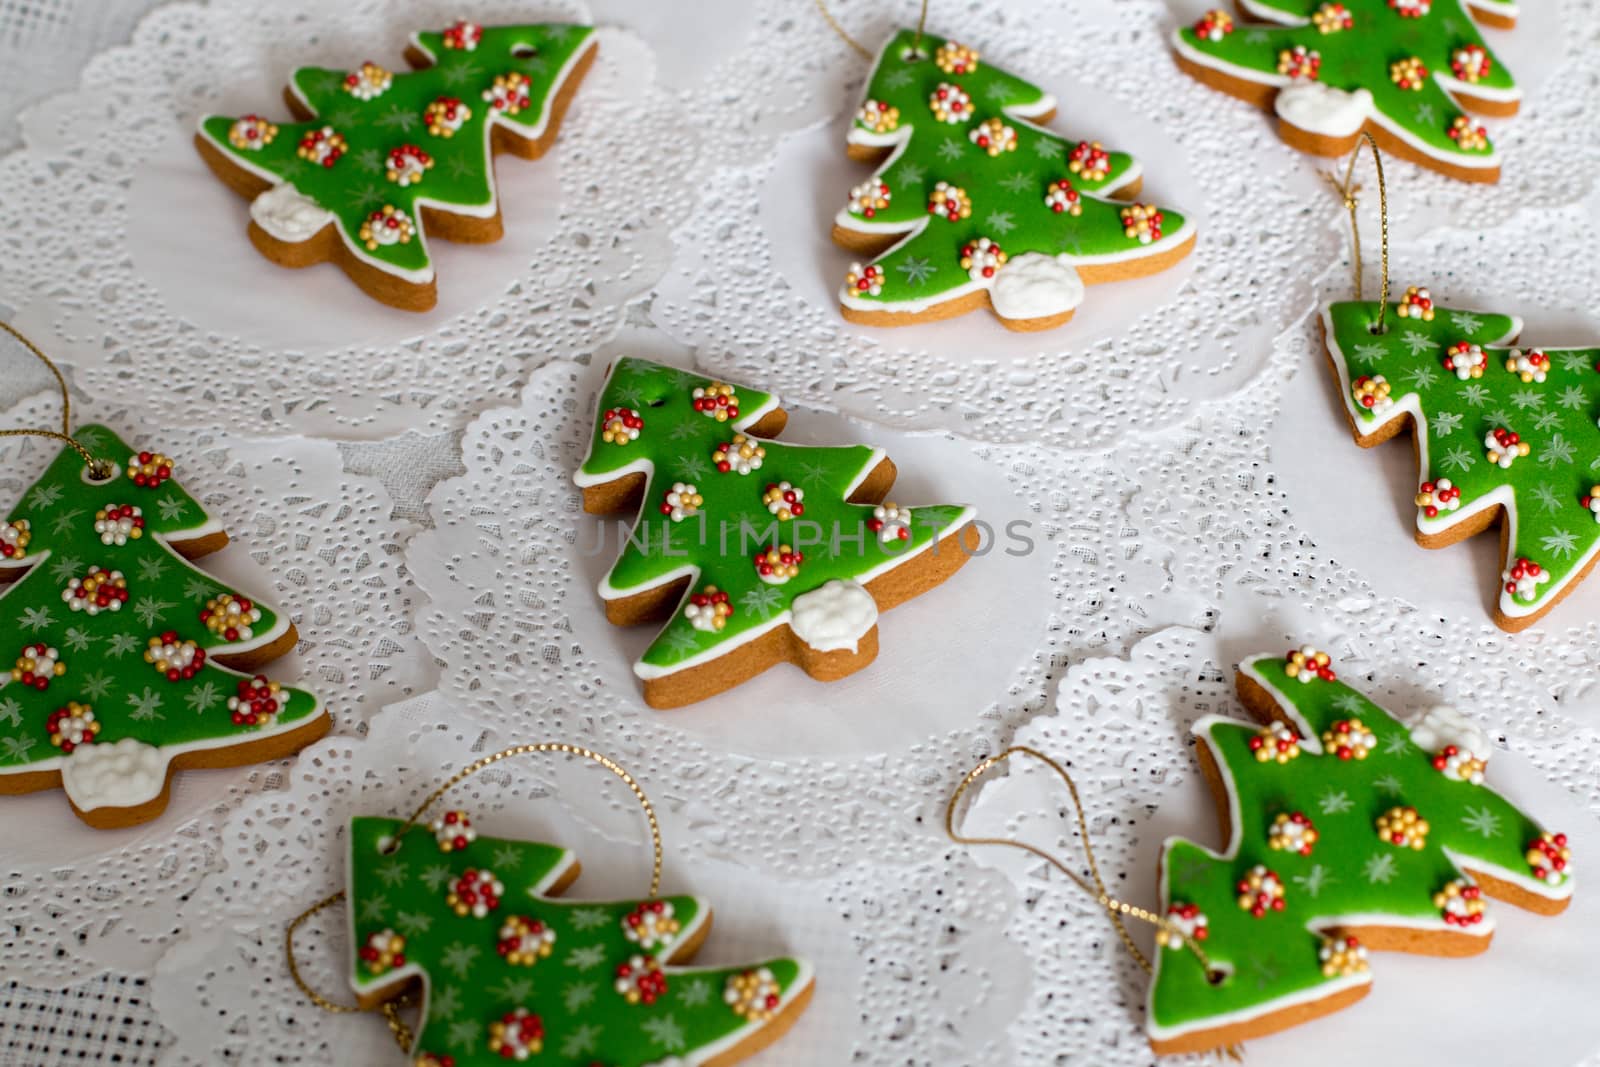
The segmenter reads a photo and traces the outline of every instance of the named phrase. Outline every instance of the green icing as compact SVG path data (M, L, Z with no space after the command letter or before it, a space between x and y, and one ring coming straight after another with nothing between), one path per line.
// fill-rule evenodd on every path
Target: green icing
M1183 45L1202 54L1201 61L1235 76L1266 85L1286 85L1291 79L1278 73L1279 54L1300 44L1321 55L1317 81L1345 91L1367 89L1372 95L1374 107L1390 128L1436 152L1455 157L1486 157L1493 148L1463 149L1448 135L1453 120L1462 113L1437 78L1441 75L1452 77L1451 58L1456 50L1472 44L1488 51L1492 68L1476 84L1463 82L1463 91L1516 89L1515 79L1485 41L1459 0L1431 0L1430 12L1419 17L1403 17L1384 0L1342 0L1354 20L1350 29L1323 34L1309 19L1323 0L1251 0L1248 8L1264 17L1296 24L1288 27L1241 24L1219 41L1202 40L1191 26L1177 31ZM1430 75L1419 90L1401 88L1391 79L1390 64L1412 57L1420 58ZM1498 0L1486 0L1479 7L1496 8Z
M1450 480L1461 493L1461 508L1418 520L1424 532L1440 532L1474 511L1473 504L1493 492L1513 516L1507 558L1527 557L1551 575L1528 600L1501 589L1502 612L1523 615L1536 613L1576 577L1600 540L1600 522L1582 502L1599 479L1595 421L1600 411L1600 349L1541 349L1551 360L1545 382L1526 382L1506 367L1507 349L1502 343L1516 334L1518 322L1504 315L1435 308L1434 320L1400 319L1391 305L1384 335L1372 335L1378 304L1349 302L1328 307L1330 351L1351 383L1363 376L1384 375L1395 404L1380 416L1357 404L1348 390L1344 400L1365 435L1415 403L1425 425L1416 433L1422 481ZM1462 381L1442 366L1446 347L1457 341L1482 344L1487 359L1483 377ZM1484 436L1498 427L1514 431L1532 448L1529 455L1516 459L1508 470L1487 461Z
M149 745L166 746L237 738L242 744L260 735L260 727L234 726L227 704L242 676L210 661L191 678L172 681L143 659L149 638L170 630L195 642L210 655L229 650L230 642L208 630L198 615L212 597L234 592L167 547L166 539L183 540L205 532L209 520L202 506L173 479L151 488L136 486L126 475L126 460L137 453L103 426L85 426L74 437L94 454L120 464L118 476L98 485L83 481L84 461L75 450L65 447L9 514L7 522L28 521L32 538L22 559L0 561L0 568L22 575L0 594L0 628L7 636L0 667L0 774L49 769L61 752L51 744L47 721L52 712L74 701L91 706L102 728L95 745L132 737ZM98 565L124 574L130 598L118 611L75 612L61 599L68 582ZM11 681L9 670L24 646L42 643L56 649L67 671L42 690ZM143 509L145 536L122 545L104 545L94 529L97 510L127 503ZM306 719L319 711L312 694L289 688L290 700L277 718L279 725ZM277 613L257 601L263 617L253 628L258 638L279 624Z
M1209 936L1200 944L1214 963L1232 971L1219 985L1209 985L1201 963L1187 949L1158 948L1151 1000L1152 1027L1190 1027L1233 1013L1264 1014L1281 998L1310 993L1331 982L1319 969L1320 930L1358 916L1363 925L1405 925L1447 930L1431 897L1465 868L1511 880L1549 897L1571 890L1531 884L1524 850L1544 829L1498 793L1437 771L1408 729L1364 695L1340 681L1290 679L1282 658L1260 657L1240 666L1318 737L1337 720L1357 718L1376 735L1376 745L1362 761L1317 754L1303 742L1300 756L1284 764L1258 761L1248 745L1259 729L1253 724L1208 716L1194 730L1216 757L1240 829L1234 855L1224 857L1181 838L1165 845L1163 908L1176 902L1196 903L1208 918ZM1238 905L1236 884L1257 863L1275 872L1285 885L1286 908L1257 919ZM1431 825L1424 850L1402 849L1378 840L1375 819L1396 805L1413 806ZM1268 847L1268 827L1278 813L1307 814L1320 835L1309 856Z
M1146 256L1165 253L1182 239L1185 216L1164 207L1163 238L1145 246L1125 234L1120 212L1126 204L1092 194L1123 185L1136 162L1126 154L1111 151L1107 175L1094 181L1069 171L1069 154L1078 145L1026 121L1022 116L1039 111L1049 95L981 58L976 70L965 74L945 73L932 58L945 39L924 33L919 54L913 50L916 33L902 29L881 52L864 97L899 109L899 124L893 132L903 145L873 173L890 187L890 204L868 219L853 205L848 216L858 230L907 234L903 241L871 262L883 270L885 280L879 297L851 290L851 297L891 311L912 311L972 281L959 262L962 247L984 236L1000 244L1012 259L1029 251L1084 262L1112 255ZM959 86L972 98L971 120L952 124L937 120L928 101L942 81ZM971 198L972 216L955 222L929 213L928 199L941 180L964 189ZM1002 116L1016 132L1017 149L992 156L969 139L977 124ZM1052 183L1065 179L1081 194L1082 214L1055 213L1045 202ZM853 128L858 136L871 128L858 117Z
M971 509L951 505L910 508L910 540L886 545L865 525L873 516L873 505L845 502L851 486L876 464L881 454L867 446L818 447L758 441L767 450L762 466L746 475L716 469L712 453L777 403L774 395L738 387L738 422L718 422L693 408L693 389L715 384L709 379L634 357L618 361L601 394L589 453L577 476L581 484L594 485L620 477L642 464L651 468L643 508L607 581L618 597L692 574L691 594L712 585L729 594L734 613L721 631L698 630L680 609L642 656L642 664L664 668L732 644L740 635L786 614L796 598L834 579L862 582L909 559L920 550L958 552L960 546L933 544L971 519ZM782 585L762 581L754 566L753 554L774 543L774 530L778 541L801 549L805 557L799 574ZM803 516L780 523L761 501L767 485L787 480L804 491ZM645 424L639 439L622 445L602 441L605 411L625 407L641 413ZM699 515L674 522L659 511L665 494L678 481L694 485L705 499Z
M236 148L228 140L234 117L205 116L199 128L216 147L250 169L275 181L292 183L299 192L336 216L346 242L370 261L405 272L428 270L431 261L420 229L419 204L470 209L492 204L495 194L490 135L495 124L528 138L540 135L551 105L566 81L572 59L590 45L593 29L564 23L484 28L476 49L444 48L441 32L420 32L415 39L434 64L413 72L395 71L390 88L366 102L346 91L344 70L299 67L292 75L292 87L317 118L314 122L281 122L273 142L257 150ZM368 249L358 235L371 213L389 204L404 211L420 231L410 242ZM421 181L402 187L385 176L390 151L403 145L416 145L433 158L433 164ZM349 148L332 166L321 166L296 154L303 135L328 125L345 138ZM514 73L526 76L529 105L514 116L497 111L482 97L497 76ZM424 115L429 104L442 96L461 100L472 114L452 136L430 134Z
M403 824L396 819L357 817L350 824L349 903L357 952L372 934L388 930L402 934L408 973L420 973L428 991L417 1031L417 1055L452 1056L457 1067L481 1067L509 1062L488 1048L490 1024L519 1007L539 1017L544 1027L543 1050L519 1062L550 1067L642 1067L680 1056L682 1063L700 1063L715 1043L743 1039L763 1026L737 1015L723 1000L727 980L747 970L767 967L787 1000L794 987L810 980L808 967L788 957L735 968L666 967L667 989L653 1004L630 1004L614 987L616 967L643 953L665 961L707 908L701 900L685 896L667 897L682 928L672 940L645 953L623 935L623 919L644 900L605 902L555 900L538 892L572 860L569 851L549 845L480 836L462 849L444 852L426 826L410 831L399 850L385 856L383 846ZM556 933L551 954L528 965L509 964L498 952L500 926L513 915L540 921ZM500 906L482 918L458 915L445 901L455 881L468 870L489 871L506 887ZM352 956L351 982L358 992L394 984L395 972L374 975L357 955Z

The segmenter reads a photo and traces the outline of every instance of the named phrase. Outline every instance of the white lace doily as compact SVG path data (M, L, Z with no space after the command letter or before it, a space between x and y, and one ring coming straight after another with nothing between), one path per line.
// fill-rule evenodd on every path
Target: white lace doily
M158 446L181 463L179 480L231 534L232 544L204 561L205 570L278 606L297 626L301 639L297 649L270 665L271 676L315 691L330 711L336 733L357 734L381 705L432 684L433 666L414 638L410 616L413 594L388 518L391 504L373 480L343 473L338 449L330 443L291 439L265 441L226 431L162 428L139 413L86 395L75 397L78 417L106 423L136 446ZM0 911L9 932L6 953L10 972L34 986L63 984L107 968L144 974L182 929L176 910L218 857L222 822L230 811L256 794L280 788L288 760L227 770L182 772L175 776L170 807L159 820L128 830L101 833L74 818L59 789L6 800L0 835L4 887ZM59 451L56 443L25 437L0 439L0 498L14 499ZM41 395L0 415L0 426L52 426L59 417L59 398Z
M723 914L707 956L794 949L827 968L812 1011L760 1064L1147 1063L1140 973L1057 877L946 843L943 801L969 765L1022 730L1097 785L1093 828L1106 868L1147 903L1163 804L1197 789L1183 725L1209 702L1227 705L1232 658L1309 634L1397 707L1440 696L1476 710L1503 747L1589 812L1600 811L1597 592L1581 589L1532 631L1509 637L1487 619L1495 538L1428 554L1410 543L1411 456L1402 443L1362 453L1342 425L1311 312L1317 300L1349 295L1344 219L1316 161L1281 144L1269 113L1207 89L1172 66L1165 37L1211 0L936 5L929 23L1062 96L1057 128L1135 147L1157 195L1205 223L1189 264L1145 281L1092 289L1081 320L1023 350L982 312L945 331L866 331L842 323L828 296L846 256L827 243L827 217L863 168L843 157L840 123L868 70L800 0L664 5L472 5L474 18L596 17L603 51L545 160L500 162L513 232L497 247L440 246L441 312L420 318L369 306L336 270L298 277L251 258L241 202L205 178L183 135L201 110L272 108L293 65L398 58L406 29L461 14L438 0L328 5L217 2L166 7L86 69L80 88L26 114L23 149L1 161L0 262L0 308L62 359L89 415L198 458L192 478L237 541L219 564L290 611L306 640L290 664L335 707L338 732L293 763L186 777L165 820L44 862L38 836L1 850L8 958L24 987L60 986L101 971L154 976L154 1003L117 1011L165 1027L165 1063L398 1062L380 1019L316 1014L288 987L278 945L284 922L341 880L340 826L351 811L405 811L448 768L507 741L544 736L594 745L638 771L663 811L670 877L701 888ZM1006 581L1034 577L1021 627L959 699L872 723L877 733L763 735L753 706L720 737L702 720L642 710L627 671L627 634L595 625L594 561L570 556L583 525L568 478L583 440L594 364L627 351L778 390L803 422L831 433L862 416L931 496L954 496L923 455L1001 474L982 490L1038 523L1040 550ZM1399 162L1388 169L1397 285L1428 284L1439 299L1523 314L1531 340L1597 336L1586 310L1600 277L1575 248L1594 225L1600 68L1590 4L1556 0L1492 42L1528 90L1521 116L1489 124L1509 162L1499 186L1471 187ZM494 826L614 844L577 889L645 876L637 814L599 773L533 759L466 790ZM1060 800L1009 782L985 792L977 822L1056 834ZM118 1053L144 1063L124 1023L47 1037L45 1064ZM1380 997L1427 989L1471 963L1381 957ZM869 46L917 11L852 0L829 6ZM1320 1054L1339 1018L1261 1046L1265 1063ZM167 249L129 249L181 196L195 208ZM49 795L16 803L53 832L66 808ZM1376 189L1363 162L1367 253L1376 262ZM1507 920L1487 965L1532 944ZM228 276L247 278L255 305L207 293ZM829 690L783 669L789 695L825 702ZM335 990L336 932L309 973ZM345 444L284 438L247 457L245 442L293 433L324 434ZM1583 945L1579 910L1545 926ZM910 646L888 629L916 600L885 617L885 658ZM436 684L438 693L373 714L375 706ZM932 596L984 575L980 559ZM184 258L211 234L216 258ZM435 598L418 609L412 571ZM29 1017L0 1007L0 1028Z

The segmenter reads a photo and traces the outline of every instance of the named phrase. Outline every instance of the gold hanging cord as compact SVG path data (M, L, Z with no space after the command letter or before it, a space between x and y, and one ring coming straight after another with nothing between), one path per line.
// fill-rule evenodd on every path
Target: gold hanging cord
M616 776L631 790L643 811L652 836L653 864L648 896L653 899L658 895L663 864L663 848L659 824L653 805L632 775L611 759L590 749L565 743L545 742L517 745L483 757L466 766L433 791L402 824L388 844L387 853L397 850L402 837L414 828L429 808L453 787L469 777L502 760L527 754L558 753L580 757L595 762ZM344 900L347 893L339 891L314 904L290 922L285 932L285 951L290 975L296 985L311 1003L324 1011L335 1014L355 1013L362 1010L359 1006L336 1003L313 989L302 975L295 955L294 934L307 920ZM387 1001L380 1009L399 1047L408 1054L412 1051L413 1033L399 1016L406 998Z
M0 329L14 338L48 368L58 384L62 400L62 427L60 431L38 428L12 428L0 429L0 437L23 436L39 436L65 442L81 455L92 476L97 479L108 477L114 466L108 461L97 458L82 444L71 436L71 421L70 394L64 377L55 364L28 338L8 323L0 320Z
M1355 295L1357 300L1362 299L1363 285L1363 267L1357 209L1361 185L1354 183L1354 171L1360 156L1362 143L1358 142L1348 164L1342 184L1335 173L1325 173L1326 178L1340 196L1349 215L1353 242L1353 262ZM1376 334L1384 334L1389 290L1389 233L1386 189L1382 158L1375 140L1369 132L1363 131L1361 136L1366 146L1370 148L1376 171L1380 202L1381 250L1381 289L1377 322L1372 332Z
M851 36L829 11L824 0L814 0L815 5L826 22L845 43L864 58L870 61L875 54ZM922 0L920 13L913 48L919 50L925 27L929 0Z
M1093 851L1083 805L1073 779L1068 772L1053 759L1029 747L1014 746L981 761L967 773L951 795L946 811L945 825L948 836L957 843L969 845L995 845L1023 850L1052 865L1085 892L1094 897L1096 902L1107 914L1127 950L1147 974L1152 970L1151 963L1133 941L1123 919L1130 918L1151 924L1164 934L1166 939L1179 940L1193 953L1212 982L1219 981L1223 973L1213 967L1209 958L1197 942L1166 917L1115 899L1107 891ZM1026 756L1045 764L1066 784L1074 805L1082 843L1093 885L1045 850L1025 842L1004 838L969 837L959 832L954 824L957 804L972 784L990 769L1014 756Z

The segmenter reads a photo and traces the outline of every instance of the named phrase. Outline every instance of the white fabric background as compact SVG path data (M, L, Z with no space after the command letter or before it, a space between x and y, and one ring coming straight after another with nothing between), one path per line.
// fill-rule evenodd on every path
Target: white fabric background
M1227 703L1226 669L1239 655L1309 638L1403 708L1445 696L1479 716L1548 817L1593 840L1600 799L1600 586L1592 582L1526 635L1501 635L1484 615L1496 567L1493 538L1426 556L1408 537L1409 449L1358 451L1335 415L1310 310L1349 291L1344 221L1314 162L1281 146L1264 114L1206 90L1171 67L1163 35L1205 5L1187 0L935 3L931 24L1062 96L1060 128L1137 150L1154 193L1194 213L1204 227L1193 261L1158 278L1096 292L1070 328L1021 341L977 314L941 330L864 331L840 321L827 296L847 256L827 246L819 213L864 173L839 151L841 127L866 71L802 0L549 4L541 14L592 16L603 28L603 54L548 159L499 169L534 204L505 244L445 251L441 313L400 319L357 300L332 271L314 317L293 296L300 279L257 262L242 240L242 207L204 178L180 134L200 109L237 103L266 109L291 65L389 56L410 24L529 15L525 5L227 0L155 10L147 0L0 0L0 152L0 267L0 304L65 364L80 410L200 456L201 481L240 542L226 563L292 611L310 640L284 668L345 697L334 735L294 762L186 781L168 818L119 840L50 823L61 844L0 840L0 1065L265 1063L272 1056L376 1066L400 1060L377 1019L322 1017L287 987L276 943L284 921L339 882L331 835L306 827L356 811L396 811L471 754L534 735L588 742L629 764L663 807L670 884L693 885L723 906L714 953L791 949L815 958L827 984L803 1024L755 1064L1149 1064L1138 1030L1142 982L1101 923L1042 868L948 846L940 833L943 799L973 758L1019 736L1067 758L1089 788L1102 864L1146 889L1158 838L1134 827L1146 811L1194 805L1186 722ZM960 498L944 467L1038 525L1040 555L994 579L1027 616L958 698L920 678L852 678L839 699L887 705L866 731L818 730L821 689L774 710L726 699L679 721L642 710L619 657L628 639L598 624L588 574L562 555L575 515L567 481L598 362L622 352L658 357L782 391L802 429L882 440L916 490ZM1581 0L1527 7L1523 28L1494 42L1529 90L1522 116L1492 126L1510 163L1499 187L1469 188L1398 163L1390 169L1397 285L1430 284L1437 299L1523 314L1532 341L1600 337L1590 306L1600 269L1579 251L1600 215L1593 187L1600 85L1600 13ZM615 843L589 877L627 879L640 841L630 809L576 767L533 763L481 781L473 804L509 829ZM1022 778L984 791L974 824L1029 832L1071 853L1055 796ZM1471 967L1527 958L1501 944L1478 964L1377 959L1383 994L1421 982L1442 1007L1476 992ZM7 424L48 411L44 375L3 348ZM1358 1019L1358 1010L1260 1046L1262 1062L1298 1062ZM860 0L833 7L869 45L915 9ZM191 266L208 250L274 303L250 308ZM177 188L194 210L180 242L129 251L129 235L160 234ZM885 622L885 665L913 652L915 603ZM301 312L281 346L271 324L276 302ZM487 609L482 598L510 579L529 595ZM1569 1059L1600 1044L1577 1033L1551 1047ZM61 816L50 796L26 799L30 819ZM1451 1062L1503 1062L1485 1042ZM1376 1064L1417 1059L1389 1047L1363 1057ZM776 672L758 687L809 686Z

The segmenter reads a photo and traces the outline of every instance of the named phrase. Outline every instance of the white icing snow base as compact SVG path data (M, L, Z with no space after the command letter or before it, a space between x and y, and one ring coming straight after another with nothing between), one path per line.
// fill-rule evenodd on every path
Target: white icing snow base
M302 194L290 182L283 182L258 195L251 203L249 209L252 220L272 237L284 242L298 243L309 239L334 220L333 214Z
M1071 311L1081 304L1085 295L1085 288L1077 271L1071 266L1069 256L1054 257L1040 253L1028 252L1014 257L997 272L989 295L995 311L1004 318L1021 320L1045 318Z
M874 597L858 582L835 579L796 598L791 607L790 628L798 638L815 651L823 652L847 649L853 652L858 651L860 640L876 625L879 613Z
M161 749L129 737L112 743L94 743L78 747L62 761L61 771L64 790L77 808L86 811L104 807L134 807L156 799L164 787L168 763L167 757Z
M1357 89L1352 93L1315 81L1290 84L1280 90L1274 101L1274 108L1279 117L1293 126L1311 133L1332 137L1344 137L1358 132L1372 111L1373 97L1367 89Z

